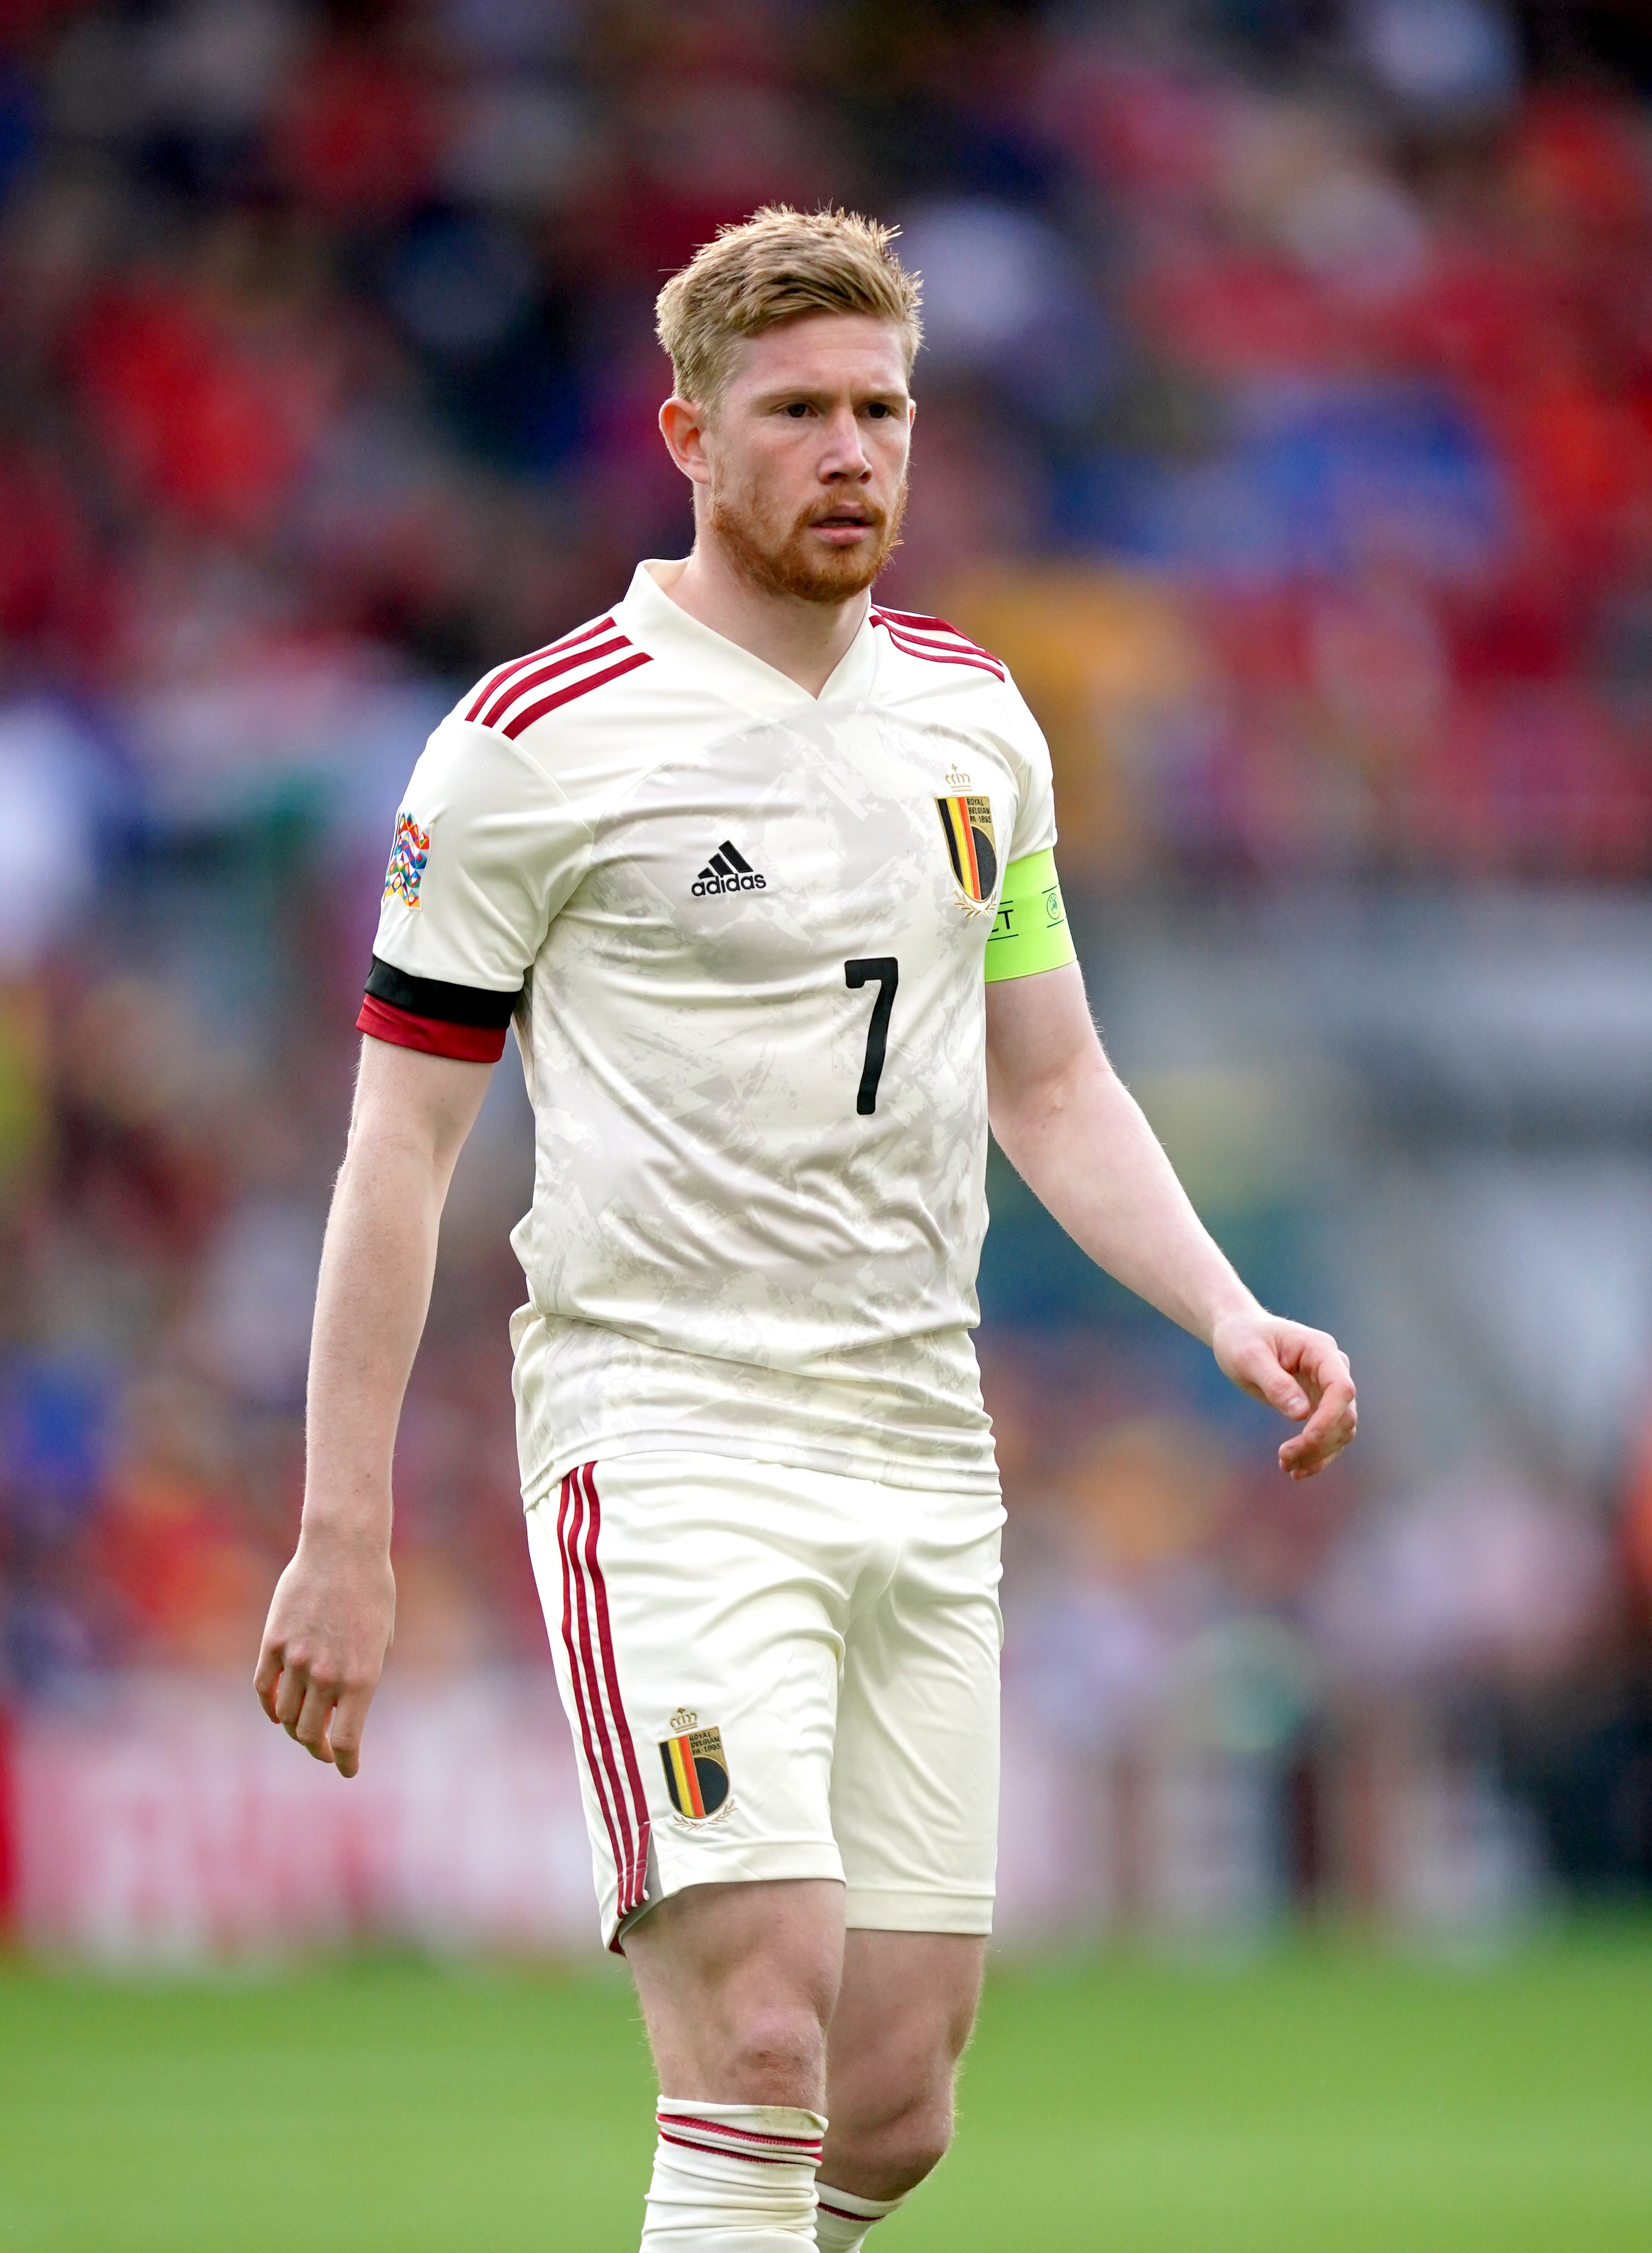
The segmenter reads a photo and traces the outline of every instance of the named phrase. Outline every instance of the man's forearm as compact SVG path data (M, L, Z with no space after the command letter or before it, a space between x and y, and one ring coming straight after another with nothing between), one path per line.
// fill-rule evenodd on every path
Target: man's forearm
M317 1758L355 1775L366 1717L394 1626L394 1586L390 1560L391 1465L399 1413L429 1305L441 1213L454 1162L480 1106L490 1066L436 1057L370 1038L363 1042L349 1147L330 1214L317 1290L309 1381L306 1490L300 1542L273 1595L254 1681L261 1705Z
M364 1150L357 1144L341 1172L328 1224L318 1284L309 1378L304 1538L335 1536L389 1541L392 1462L399 1412L427 1313L435 1264L443 1189L428 1159L410 1146Z
M993 1131L1009 1160L1040 1199L1090 1257L1122 1283L1208 1343L1221 1316L1257 1304L1199 1218L1139 1106L1095 1046L1057 1078L1025 1091L995 1091L992 1109Z

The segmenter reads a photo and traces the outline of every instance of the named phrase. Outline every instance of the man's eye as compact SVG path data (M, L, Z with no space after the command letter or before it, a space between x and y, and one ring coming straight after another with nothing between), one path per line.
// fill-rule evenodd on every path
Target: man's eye
M784 411L791 419L801 419L809 412L806 402L793 402L787 405Z
M874 401L869 404L868 411L871 416L878 418L889 417L892 410L886 402Z

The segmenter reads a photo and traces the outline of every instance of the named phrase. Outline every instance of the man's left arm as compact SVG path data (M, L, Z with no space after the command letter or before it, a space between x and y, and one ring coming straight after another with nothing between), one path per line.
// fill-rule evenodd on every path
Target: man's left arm
M1010 1162L1083 1250L1119 1281L1210 1345L1220 1367L1237 1385L1304 1426L1279 1449L1281 1468L1297 1480L1315 1475L1354 1439L1357 1413L1348 1359L1328 1333L1268 1314L1248 1291L1197 1216L1145 1116L1109 1063L1091 1018L1077 964L989 983L986 990L988 1092L992 1128Z

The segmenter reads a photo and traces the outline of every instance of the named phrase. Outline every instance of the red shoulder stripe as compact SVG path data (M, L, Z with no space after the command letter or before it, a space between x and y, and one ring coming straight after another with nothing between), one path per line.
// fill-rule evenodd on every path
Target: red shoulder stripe
M959 638L964 638L947 621L929 614L909 613L879 604L876 615L909 627L935 629Z
M614 622L610 614L530 653L509 661L485 676L465 715L467 720L475 721L485 702L511 678L538 661L582 643L611 627Z
M1001 681L1007 677L1004 666L991 652L968 640L944 620L905 613L879 610L871 611L871 622L887 631L892 645L905 653L933 662L967 665L987 670Z
M549 711L576 699L651 661L648 652L635 651L600 673L581 678L516 714L499 731L512 740Z
M596 641L556 658L533 671L519 675L503 688L482 716L481 725L495 726L511 707L523 696L550 680L582 665L607 657L630 645L624 635L616 633L604 640Z
M948 649L931 646L912 641L890 631L891 645L905 653L937 664L954 664L986 671L1000 680L1005 677L1003 666L986 654L977 655L965 649Z
M944 619L931 616L891 610L880 607L878 615L915 639L941 641L961 645L984 657L992 654Z

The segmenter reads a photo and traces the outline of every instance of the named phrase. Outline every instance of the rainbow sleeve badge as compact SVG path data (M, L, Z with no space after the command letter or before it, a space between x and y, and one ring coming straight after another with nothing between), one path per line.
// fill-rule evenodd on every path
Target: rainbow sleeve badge
M420 888L430 850L430 834L418 825L409 811L402 810L398 818L382 894L383 899L399 898L406 907L416 909L420 904Z

